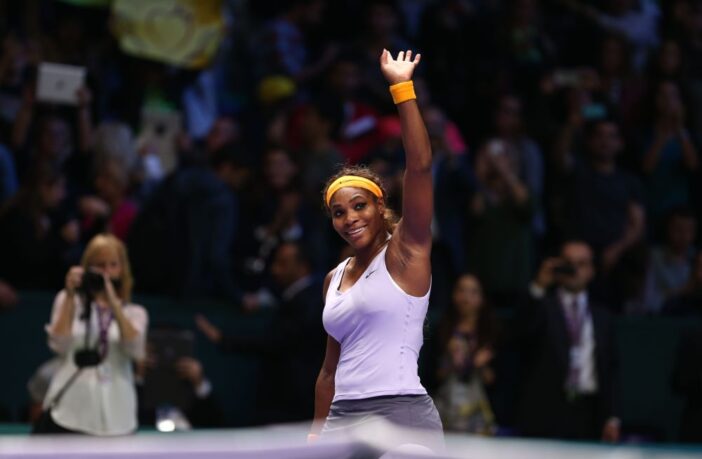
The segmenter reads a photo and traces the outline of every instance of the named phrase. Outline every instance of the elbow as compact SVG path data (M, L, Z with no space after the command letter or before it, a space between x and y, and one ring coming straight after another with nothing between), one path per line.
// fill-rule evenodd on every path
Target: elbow
M54 352L58 355L63 355L67 354L70 348L72 338L69 336L65 336L49 335L48 342L48 347Z

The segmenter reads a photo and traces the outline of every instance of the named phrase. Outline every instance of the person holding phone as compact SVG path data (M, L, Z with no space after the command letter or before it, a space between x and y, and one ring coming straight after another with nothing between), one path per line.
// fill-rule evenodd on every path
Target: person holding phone
M132 361L145 358L145 339L149 316L143 307L130 302L133 281L125 246L115 236L104 234L93 237L83 254L81 266L70 267L65 280L65 287L55 298L50 321L46 328L50 347L61 358L61 364L51 382L44 401L45 421L37 433L80 433L103 436L126 435L137 429L137 402Z

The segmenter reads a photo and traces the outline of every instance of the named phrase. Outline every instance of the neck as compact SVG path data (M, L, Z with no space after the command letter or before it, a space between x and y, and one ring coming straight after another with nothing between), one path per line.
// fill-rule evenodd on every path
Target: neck
M369 244L367 248L359 249L355 254L355 261L354 263L355 267L364 267L368 266L373 259L383 248L386 244L386 233L382 230L374 240L373 243Z

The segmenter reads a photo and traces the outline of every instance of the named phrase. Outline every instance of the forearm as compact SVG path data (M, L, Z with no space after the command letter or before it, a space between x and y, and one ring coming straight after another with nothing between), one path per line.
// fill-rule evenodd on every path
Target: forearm
M139 332L125 315L121 307L113 309L114 317L119 329L120 333L121 340L124 342L131 342L136 340L139 336Z
M323 427L331 405L334 395L335 388L334 383L334 375L322 370L319 375L315 387L315 399L314 418L311 430L311 433L315 434L319 434Z
M75 293L71 292L67 292L63 300L60 313L58 317L51 327L50 332L53 337L66 337L71 335L72 331L72 327L75 308Z
M25 105L21 108L16 117L12 129L11 138L12 146L16 149L20 149L25 145L32 117L32 108Z
M507 173L504 177L509 189L510 195L513 201L517 204L524 204L529 198L529 193L528 189L521 181L517 176L512 173Z
M430 142L426 128L421 116L416 100L412 99L401 103L397 105L398 113L400 118L402 131L402 140L406 158L406 171L427 172L431 170L432 159Z
M85 152L90 150L92 146L93 136L93 129L91 112L88 106L79 106L77 115L79 140L78 144L80 152Z

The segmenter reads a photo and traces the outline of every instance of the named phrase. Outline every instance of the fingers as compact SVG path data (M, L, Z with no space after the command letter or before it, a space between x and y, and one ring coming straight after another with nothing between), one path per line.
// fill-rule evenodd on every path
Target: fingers
M387 49L383 49L383 52L381 53L380 60L381 64L387 64L392 57L391 57L389 52Z
M392 55L387 49L383 49L383 52L381 53L380 60L381 64L386 64L393 61L400 62L407 62L415 64L415 65L419 63L421 59L421 53L413 54L413 50L400 51L398 54L396 59L392 57Z

